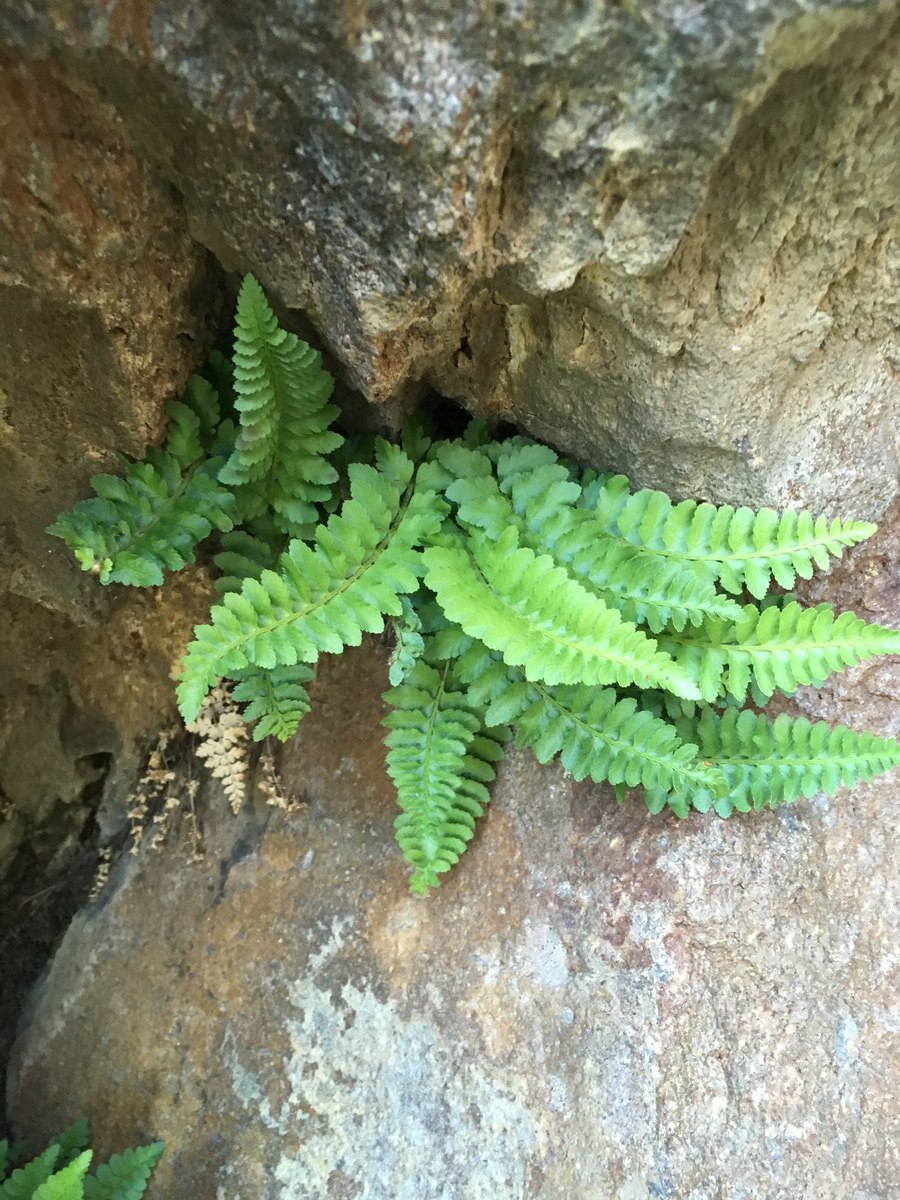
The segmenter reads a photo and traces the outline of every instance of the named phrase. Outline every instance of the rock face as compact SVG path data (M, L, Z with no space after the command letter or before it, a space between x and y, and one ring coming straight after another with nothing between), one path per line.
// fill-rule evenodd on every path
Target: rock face
M205 2L86 4L81 0L54 0L0 14L0 40L31 59L51 58L71 77L115 105L134 150L179 190L190 232L229 268L252 268L289 306L306 310L354 386L376 401L417 393L425 383L493 415L507 415L566 449L677 491L730 500L797 502L818 508L852 498L864 515L881 510L896 493L897 427L891 400L897 366L897 226L900 30L895 3L636 3L490 2L334 5L330 2L243 4L237 16Z
M898 494L900 14L895 2L532 0L384 3L51 0L0 7L0 576L6 636L0 645L0 874L35 875L93 834L98 794L111 822L150 737L173 714L170 668L209 595L204 573L186 571L158 594L97 589L41 531L86 491L89 476L162 436L165 404L228 326L232 273L250 269L326 350L343 381L392 421L430 388L494 419L508 418L567 452L675 493L882 517ZM474 855L434 900L413 903L390 845L391 806L376 731L382 665L374 649L324 673L319 711L283 758L285 784L310 800L304 816L208 814L206 866L151 855L121 871L106 900L78 916L22 1033L11 1094L14 1121L38 1135L86 1107L106 1148L157 1132L171 1141L159 1194L429 1200L786 1196L885 1200L892 1185L890 989L898 917L890 908L893 848L882 818L890 782L752 822L653 822L513 755ZM896 516L879 544L826 585L842 604L898 625ZM888 663L802 702L832 718L897 733L898 669ZM0 1061L13 1010L0 995Z
M377 726L386 652L372 644L322 666L314 710L282 755L282 785L306 802L302 813L283 815L259 806L234 820L218 800L205 812L206 859L190 866L185 839L126 864L101 902L78 915L34 1003L14 1057L10 1101L20 1126L39 1138L86 1111L105 1150L142 1135L169 1142L154 1187L166 1200L317 1200L332 1196L366 1200L683 1200L707 1197L888 1200L897 1181L896 1097L900 1062L896 1025L896 853L888 806L896 785L885 779L834 798L742 820L649 818L637 802L618 810L606 789L575 784L520 752L509 756L479 837L451 877L425 901L409 897L391 834L393 807ZM899 732L897 662L845 676L823 695L801 698L808 711ZM900 550L900 521L829 586L828 596L885 620L900 620L900 587L879 568Z

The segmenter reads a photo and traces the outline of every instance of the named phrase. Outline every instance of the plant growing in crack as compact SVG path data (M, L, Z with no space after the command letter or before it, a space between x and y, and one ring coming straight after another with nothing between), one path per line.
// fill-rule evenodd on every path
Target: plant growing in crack
M380 438L344 441L331 427L339 412L329 401L333 384L317 353L278 324L256 280L246 277L238 301L233 360L214 354L205 375L190 378L183 401L170 403L167 446L125 466L125 475L94 477L95 498L83 501L49 527L102 582L151 587L192 559L198 543L217 530L218 602L188 648L177 692L184 721L195 721L209 691L227 679L256 737L290 738L311 705L307 689L321 653L339 653L391 623L397 640L389 671L387 766L398 792L397 840L412 868L411 889L424 894L459 859L474 831L511 732L544 763L558 756L574 778L611 782L619 797L640 786L650 811L741 813L852 785L900 763L899 742L782 714L772 720L758 711L776 691L787 695L874 655L900 652L900 633L820 605L809 609L780 593L876 531L871 523L682 501L573 464L525 436L495 439L475 420L460 438L434 440L413 420L396 444Z

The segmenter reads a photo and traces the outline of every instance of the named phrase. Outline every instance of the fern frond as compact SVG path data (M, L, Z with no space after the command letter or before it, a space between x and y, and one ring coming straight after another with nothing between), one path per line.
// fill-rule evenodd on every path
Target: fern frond
M618 537L637 547L642 554L691 566L706 581L718 580L727 591L738 595L745 587L759 600L768 592L772 576L781 587L791 588L798 577L810 579L815 565L827 570L830 557L840 557L845 549L873 535L878 527L868 522L834 520L791 509L780 514L770 509L733 508L686 500L676 504L662 492L645 489L632 493L624 476L617 476L592 485L584 499L608 536Z
M284 742L295 733L303 716L311 709L310 700L305 685L314 678L314 670L304 663L298 663L292 666L282 666L269 669L250 667L238 673L232 695L233 700L249 705L243 713L245 723L257 722L253 731L253 741L260 741L271 735Z
M129 1149L120 1154L113 1154L108 1163L99 1165L94 1176L88 1176L84 1181L84 1200L140 1200L144 1193L151 1172L165 1148L161 1141L146 1146Z
M862 780L868 780L900 764L900 742L867 732L857 733L844 726L829 727L825 722L814 722L781 714L772 720L752 712L729 709L720 714L706 707L697 720L679 722L678 729L699 745L701 755L726 777L729 791L715 803L716 811L723 817L737 811L759 810L819 794L830 795L842 787L850 787Z
M579 490L562 464L545 462L519 471L520 464L545 458L533 452L547 448L528 446L500 458L498 469L502 474L502 486L489 476L471 474L446 486L446 496L458 506L459 519L470 527L477 527L494 539L511 525L519 531L520 544L550 555L584 586L610 606L616 607L626 621L647 625L656 634L668 624L679 630L689 623L698 625L708 616L736 619L741 608L691 571L672 563L645 558L635 548L606 536L593 515L573 505Z
M259 579L245 578L240 592L230 592L211 610L211 624L198 626L186 656L178 696L184 720L193 720L206 693L218 676L232 677L250 665L266 669L315 661L322 652L338 653L345 645L359 645L363 632L382 632L384 614L399 616L402 610L398 595L417 590L422 566L418 545L438 530L446 508L434 493L410 486L414 466L397 447L385 447L383 456L391 463L389 472L358 464L350 468L351 497L333 517L317 528L314 548L294 539L279 561L279 571L264 570Z
M435 594L448 618L492 649L500 651L508 664L521 667L529 680L550 683L629 684L634 682L661 687L692 699L698 697L697 689L683 671L647 637L575 581L549 557L517 545L516 529L508 529L494 543L478 535L471 537L468 551L434 546L425 551L426 584Z
M389 680L392 686L399 686L411 672L422 655L424 650L423 626L419 614L408 597L404 595L400 597L402 611L399 617L392 620L395 642L389 665Z
M86 1118L80 1118L54 1138L52 1144L58 1145L60 1151L57 1163L59 1167L67 1165L71 1162L86 1148L88 1141L88 1124Z
M213 582L219 596L232 591L240 591L244 579L252 577L258 580L264 569L273 569L277 562L283 542L283 538L268 540L241 529L237 529L222 535L220 552L214 556L214 563L222 575Z
M648 794L665 791L667 804L681 817L693 808L706 812L724 790L724 780L720 772L697 761L697 745L681 739L672 724L640 708L636 698L619 698L614 688L596 689L582 685L553 687L527 681L521 672L502 663L484 647L474 642L461 656L456 666L460 678L469 685L471 702L485 706L485 723L517 724L516 745L531 748L540 763L548 763L559 754L563 766L577 781L586 778L626 787L642 786Z
M241 417L234 451L221 473L221 481L241 488L240 501L244 515L251 518L271 506L284 533L301 536L306 527L317 520L316 504L328 501L338 474L326 457L341 445L343 438L328 428L338 414L337 408L327 403L333 387L333 379L321 366L321 355L295 336L280 328L258 282L251 276L245 278L238 298L234 356L235 405Z
M36 1188L30 1200L83 1200L86 1194L84 1186L86 1173L94 1153L90 1150L86 1150L67 1166L56 1172Z
M401 813L394 824L400 850L415 869L410 882L410 890L421 895L439 884L438 876L455 865L474 832L475 822L490 799L486 785L495 779L494 765L502 756L502 731L483 731L480 716L463 691L451 687L448 664L439 671L421 659L410 673L407 682L386 692L383 698L393 707L382 723L391 731L386 738L388 772L396 786Z
M0 1200L31 1200L36 1189L52 1176L60 1154L60 1147L52 1143L43 1153L22 1167L15 1169L0 1186Z
M800 685L820 686L830 674L879 654L900 653L900 632L867 623L850 611L837 615L826 604L804 610L796 601L782 607L773 605L761 610L752 605L745 606L739 622L708 621L699 629L660 637L660 644L696 684L704 701L713 702L724 692L743 702L750 684L757 688L759 696L769 698L777 689L789 695Z

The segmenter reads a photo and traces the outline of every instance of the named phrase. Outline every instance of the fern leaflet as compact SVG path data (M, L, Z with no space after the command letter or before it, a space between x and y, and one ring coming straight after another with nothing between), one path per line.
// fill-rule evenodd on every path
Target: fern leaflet
M64 1168L55 1172L34 1191L31 1200L82 1200L86 1194L85 1187L86 1181L85 1176L93 1155L92 1150L86 1150Z
M802 717L794 719L782 713L773 720L748 710L727 709L722 715L706 707L695 721L683 719L677 723L680 734L698 742L701 755L726 777L729 791L715 803L720 816L768 807L823 793L827 795L900 765L900 742L876 736L868 732L858 733L840 725L831 728L824 722L813 723Z
M345 645L359 645L363 631L382 632L384 614L400 616L399 595L417 590L422 558L416 547L439 527L443 514L442 503L432 491L417 490L410 483L414 467L401 451L384 443L381 450L388 467L380 470L363 465L350 466L351 497L336 515L317 528L315 548L295 539L279 560L280 571L263 570L259 579L245 578L240 592L229 592L211 612L211 624L196 627L194 640L188 648L177 696L185 721L193 720L209 688L219 676L233 677L250 665L266 669L315 661L322 652L338 653Z
M256 279L246 276L238 298L234 354L234 387L240 420L234 451L220 474L223 482L239 487L238 498L244 518L253 518L271 507L282 532L301 537L318 518L316 504L327 502L338 476L327 456L342 444L342 437L328 428L339 412L328 403L334 380L321 366L321 356L293 334L281 329Z
M455 865L474 832L475 822L490 799L487 786L495 777L494 765L502 756L504 731L483 731L481 717L464 692L450 685L448 664L439 671L421 659L410 672L407 682L386 692L384 698L393 708L382 723L391 731L386 738L388 773L394 781L402 811L394 824L398 845L415 869L409 884L412 891L421 895L439 884L438 876Z
M88 1141L88 1126L86 1118L81 1118L64 1130L53 1140L53 1144L59 1146L59 1152L58 1165L61 1167L69 1164L86 1148Z
M641 554L689 565L706 581L718 580L726 590L737 595L746 587L757 600L766 595L772 576L781 587L792 588L798 576L810 579L814 565L827 570L830 556L840 557L845 549L873 535L877 527L869 522L832 520L792 510L779 514L767 507L756 512L746 507L719 506L687 500L675 504L665 493L646 489L632 493L624 476L600 477L585 489L584 502L596 516L607 535L620 538L637 547Z

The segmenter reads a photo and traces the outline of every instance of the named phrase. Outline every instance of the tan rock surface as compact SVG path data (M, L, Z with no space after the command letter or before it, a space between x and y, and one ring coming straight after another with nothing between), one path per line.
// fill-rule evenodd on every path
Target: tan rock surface
M853 792L749 818L650 818L637 800L619 810L604 788L576 784L518 751L507 759L479 837L451 877L427 901L411 898L391 835L393 804L378 729L387 656L372 643L322 666L314 710L282 754L282 783L307 806L292 816L257 806L234 821L217 799L205 816L207 861L188 866L185 843L127 863L104 898L78 915L35 1002L14 1057L11 1105L20 1127L40 1136L86 1110L105 1149L142 1134L168 1139L155 1189L169 1200L209 1195L220 1200L399 1200L692 1200L766 1196L778 1200L890 1200L897 1178L897 1091L900 1051L896 1019L898 860L889 809L897 781L885 777ZM900 669L894 659L801 699L804 709L899 734ZM827 590L883 622L900 618L900 580L883 566L896 560L897 527L887 529Z

